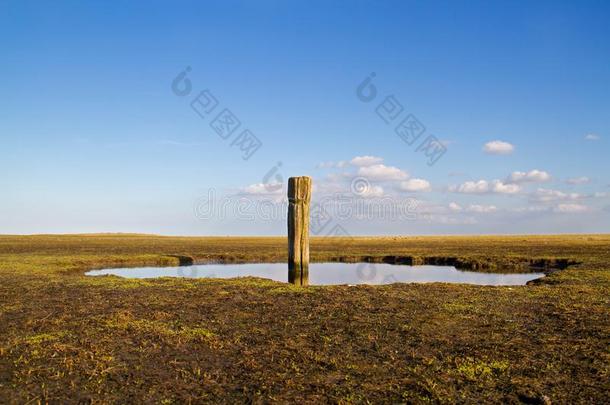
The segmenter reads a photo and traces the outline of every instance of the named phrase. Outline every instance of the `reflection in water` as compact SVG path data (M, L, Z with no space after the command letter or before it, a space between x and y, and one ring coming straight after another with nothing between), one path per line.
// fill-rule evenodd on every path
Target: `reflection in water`
M296 265L293 263L289 263L288 278L288 282L295 285L301 286L305 286L309 285L309 268L308 264L302 264Z
M132 278L180 277L195 278L213 278L260 277L282 282L287 282L286 274L288 270L288 283L304 286L311 285L370 284L413 283L445 282L450 283L462 283L484 285L525 285L528 281L545 276L544 273L509 273L509 274L462 271L450 266L419 266L397 265L382 263L338 263L310 263L306 269L288 269L286 263L215 264L174 267L149 267L94 270L85 274L90 275L114 275Z

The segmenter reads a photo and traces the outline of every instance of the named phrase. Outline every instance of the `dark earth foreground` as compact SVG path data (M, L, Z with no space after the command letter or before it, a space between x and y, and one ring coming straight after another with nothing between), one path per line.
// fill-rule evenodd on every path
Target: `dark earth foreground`
M382 286L351 286L299 287L253 278L235 280L177 279L132 280L115 277L84 277L87 269L118 266L157 265L212 261L285 261L287 241L283 238L191 238L138 235L69 235L61 236L0 236L0 403L237 403L246 402L351 403L492 402L515 403L607 403L610 391L610 235L482 237L313 238L312 260L334 260L456 264L460 268L490 271L513 271L535 265L544 267L549 276L524 287L497 287L442 284L398 284Z

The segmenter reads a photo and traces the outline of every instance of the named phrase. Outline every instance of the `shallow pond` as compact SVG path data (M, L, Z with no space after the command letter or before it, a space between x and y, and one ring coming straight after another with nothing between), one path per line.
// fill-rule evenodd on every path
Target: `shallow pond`
M172 267L155 267L121 268L94 270L87 272L88 276L111 275L132 278L182 277L193 278L230 278L251 276L304 285L378 284L405 283L424 283L437 282L485 285L524 285L531 280L543 277L545 273L492 273L468 271L463 271L450 266L419 266L399 265L380 263L310 263L308 273L296 275L289 275L287 263L212 264Z

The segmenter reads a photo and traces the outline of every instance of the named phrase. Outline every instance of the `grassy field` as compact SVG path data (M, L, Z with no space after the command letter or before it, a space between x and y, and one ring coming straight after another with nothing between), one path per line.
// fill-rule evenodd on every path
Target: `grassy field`
M0 236L0 403L91 402L185 403L286 402L334 403L429 402L605 403L610 395L610 235L483 237L412 237L333 239L312 239L312 260L381 261L406 260L416 263L455 263L465 268L483 268L489 271L534 263L556 268L572 263L566 270L552 271L543 280L523 287L491 287L448 284L365 286L300 287L252 278L236 280L176 279L133 280L114 277L85 277L83 271L94 268L150 264L166 265L213 260L238 261L284 261L287 242L282 238L196 238L137 235L69 235L61 236Z

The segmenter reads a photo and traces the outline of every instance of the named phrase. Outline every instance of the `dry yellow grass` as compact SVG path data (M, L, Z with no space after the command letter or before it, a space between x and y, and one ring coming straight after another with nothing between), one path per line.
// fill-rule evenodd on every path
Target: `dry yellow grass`
M235 280L183 279L131 280L114 277L85 277L82 272L91 268L147 264L174 265L183 260L285 261L287 241L283 238L192 238L110 234L96 235L0 236L0 398L2 402L151 402L155 403L212 402L453 402L510 401L571 403L575 402L602 403L609 397L609 359L610 235L355 238L351 239L312 239L311 260L387 260L395 256L420 260L453 260L494 271L494 264L550 263L559 258L581 263L553 273L537 284L520 287L492 287L444 284L301 288L254 278Z

